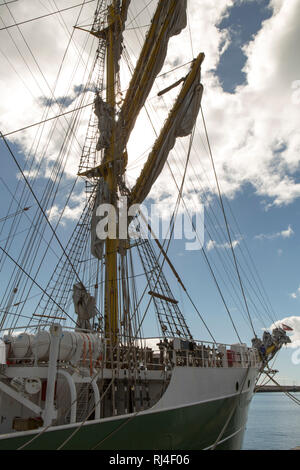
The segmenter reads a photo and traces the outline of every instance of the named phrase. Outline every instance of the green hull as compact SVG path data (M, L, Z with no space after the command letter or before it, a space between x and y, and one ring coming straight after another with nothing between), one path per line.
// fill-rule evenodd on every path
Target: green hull
M243 437L246 424L249 404L251 400L252 393L250 391L241 395L207 402L164 411L132 415L125 417L92 422L87 422L62 448L66 450L154 450L200 450L209 448L215 443L235 405L235 411L217 448L222 449L241 449ZM0 450L15 450L32 440L26 447L27 450L56 450L70 437L78 425L54 427L42 434L37 439L31 440L40 433L36 432L18 433L0 438Z

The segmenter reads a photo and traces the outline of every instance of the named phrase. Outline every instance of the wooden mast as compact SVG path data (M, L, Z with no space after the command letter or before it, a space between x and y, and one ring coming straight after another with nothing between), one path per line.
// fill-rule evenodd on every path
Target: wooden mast
M115 80L114 42L115 41L114 28L117 20L116 9L116 1L114 0L109 7L108 16L107 49L107 103L111 106L112 112L113 127L111 137L110 145L107 151L105 160L108 162L105 179L108 185L111 197L110 203L116 208L117 202L117 183L115 163L117 156L115 150L115 107L116 103ZM117 238L106 238L106 255L105 304L105 336L112 344L116 343L118 335L118 295L117 272L117 253L118 247Z
M111 0L108 10L107 19L107 27L99 31L90 31L94 36L106 41L106 99L112 123L109 145L105 150L103 159L100 165L78 174L85 177L104 178L109 191L109 202L115 209L116 219L118 213L117 208L119 179L126 168L126 146L137 117L147 98L157 75L161 69L167 53L168 43L171 37L180 33L186 25L186 14L187 0L159 0L153 20L125 98L119 114L118 124L116 120L116 76L118 72L118 64L121 48L119 43L121 39L130 1L123 0L121 9L119 0ZM105 336L109 345L113 347L117 344L119 332L118 260L119 241L117 233L108 234L105 243ZM156 159L154 153L160 152L168 129L165 126L153 149L142 172L135 185L130 200L141 199L140 190L155 165ZM180 108L180 102L185 99L194 84L194 80L200 68L204 55L200 54L195 61L191 71L184 81L183 89L167 122L167 126L177 115ZM174 142L177 136L174 130ZM114 225L119 226L115 220Z

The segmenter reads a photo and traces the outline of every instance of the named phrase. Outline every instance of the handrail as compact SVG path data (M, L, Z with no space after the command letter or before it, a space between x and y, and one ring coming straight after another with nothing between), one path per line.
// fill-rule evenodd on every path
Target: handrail
M134 367L138 369L160 369L168 366L209 367L247 367L248 364L255 366L260 364L260 358L257 349L253 348L249 348L246 344L232 344L216 343L211 341L193 340L194 341L178 338L169 338L154 336L139 339L132 344L119 343L115 357L109 360L109 356L103 360L92 360L90 366L95 368L112 367L116 367L125 368L127 363L130 368L134 363ZM9 360L11 365L19 365L24 361L28 364L34 359L31 355L24 358L14 358L10 353ZM103 344L103 353L109 347L104 339ZM131 360L126 353L130 350L132 353ZM58 361L67 365L70 361ZM77 365L81 364L82 361L78 358ZM37 361L42 365L46 361ZM24 329L24 327L18 327L18 329ZM40 324L38 330L42 329Z

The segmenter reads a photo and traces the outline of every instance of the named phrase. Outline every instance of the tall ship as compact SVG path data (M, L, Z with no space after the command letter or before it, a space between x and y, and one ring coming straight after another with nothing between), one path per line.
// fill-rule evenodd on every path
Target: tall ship
M172 76L172 70L165 75L165 87L159 90L159 97L174 96L163 124L134 182L127 178L132 138L147 139L148 128L138 127L145 135L137 135L135 129L140 113L146 113L150 95L166 61L169 42L187 27L187 0L160 0L155 2L155 10L135 64L126 44L126 32L135 27L135 21L129 21L132 0L97 0L92 25L78 21L73 31L94 41L93 60L86 69L84 85L79 89L71 111L65 111L69 103L57 98L55 86L45 103L46 110L57 105L55 119L45 113L24 164L20 162L19 152L8 134L1 133L1 143L18 173L18 188L12 193L7 215L0 222L10 229L6 241L1 244L2 289L0 359L0 449L53 450L83 449L88 450L188 450L241 449L249 407L258 378L270 360L289 339L281 326L259 339L254 330L252 344L248 345L242 342L204 246L199 251L208 265L209 274L216 285L216 295L223 303L239 341L229 345L217 340L203 318L200 302L194 300L186 280L171 257L169 248L180 204L188 214L190 207L186 206L184 185L191 163L191 152L204 89L201 79L201 68L205 57L202 51L187 64L173 64L181 78ZM168 165L176 197L175 207L170 207L169 236L160 241L152 222L139 208L150 199L152 189ZM240 292L247 321L252 325L244 278L238 260L220 189L219 200L236 287ZM80 200L80 213L67 239L63 217L73 200ZM64 177L66 165L77 145L82 148L72 179ZM179 147L185 168L180 173L168 156ZM190 312L185 314L174 293L174 286L188 299ZM54 153L51 144L57 137L57 120L64 123L60 129L60 150ZM39 172L43 170L44 152L52 152L49 165L42 180ZM63 211L55 218L53 212L59 198L65 201ZM122 61L126 64L130 78L124 89ZM89 113L83 136L81 119L83 110ZM196 315L198 327L192 329L189 323L192 313ZM25 235L20 228L24 221L30 222ZM39 137L47 131L47 143ZM44 146L37 151L40 138ZM138 2L141 11L148 7Z

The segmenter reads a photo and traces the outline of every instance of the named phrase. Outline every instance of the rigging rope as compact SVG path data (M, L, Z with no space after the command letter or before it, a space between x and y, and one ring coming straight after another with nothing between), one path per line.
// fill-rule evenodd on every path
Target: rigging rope
M129 22L128 21L127 27L131 25L144 11L148 8L151 3L153 3L154 0L150 0L140 12Z
M94 104L93 102L87 104L71 110L60 114L55 116L38 122L13 131L7 132L9 133L3 134L1 133L0 137L4 139L4 138L14 134L31 128L45 123L66 115L93 105Z
M182 196L182 192L186 175L187 167L189 162L195 128L194 127L190 140L189 149L185 166L185 170L180 189L176 181L176 187L177 185L178 195L176 205L170 222L169 231L171 227L171 231L167 247L164 252L167 253L170 245L171 238L171 234L174 229L174 219L176 219L176 215L178 211L179 207L180 199L183 200ZM192 300L190 295L186 290L186 293L197 313L214 342L216 341L210 330L196 306ZM160 267L160 271L157 277L155 286L157 285L166 257L164 259ZM148 311L152 299L150 299L141 322L142 324ZM146 112L154 130L155 130L149 114L146 108ZM142 296L144 296L147 286L146 287ZM173 228L171 226L173 220ZM162 250L161 254L163 254ZM159 255L158 260L160 256Z
M12 214L10 214L0 219L0 223L18 215L22 214L30 209L30 207L25 207L25 208L18 211Z
M219 197L224 218L227 232L234 261L242 293L245 304L249 319L255 338L257 337L255 332L250 313L244 289L237 262L236 256L234 250L231 236L227 218L223 202L223 198L221 192L215 166L213 157L209 138L205 119L202 106L201 107L201 113L204 127L210 156L213 169L216 181Z
M38 288L60 309L63 313L71 319L76 326L77 326L77 324L72 317L69 316L56 302L37 282L14 260L0 245L0 250L19 268ZM2 319L2 324L4 320L5 319Z
M50 222L43 208L42 208L40 203L27 178L21 168L11 148L1 131L0 132L0 133L9 152L20 172L26 183L39 208L41 212L52 232L54 236L71 266L79 282L81 282L81 280L78 275L73 266L62 244L59 239Z
M37 61L31 49L22 32L18 26L18 30L33 60L42 76L44 81L48 88L51 94L53 100L59 107L61 110L64 106L55 98L54 93L60 72L62 67L62 62L59 70L54 87L54 90L52 90ZM32 76L37 86L40 90L43 96L45 96L43 91L38 80L36 79L21 52L16 42L13 38L10 31L6 30L19 53L25 64ZM68 49L74 33L74 30L73 30L62 61L63 62L65 58ZM77 21L82 13L83 6L86 4L86 0L82 5L79 13L77 17ZM7 5L8 10L15 23L16 23L15 19L11 11ZM2 23L5 24L2 18L1 19ZM77 141L76 135L74 135L74 136ZM47 111L46 115L49 112ZM78 145L80 145L79 143L78 141Z
M265 306L266 312L268 316L272 323L275 323L275 318L279 318L278 317L275 312L272 305L259 274L259 273L255 265L253 258L245 241L244 239L244 241L245 247L252 265L253 267L257 277L260 282L262 290L265 296L265 299L264 299L259 285L256 281L255 277L252 273L252 276L256 285L256 286L260 293L262 299ZM227 202L229 209L237 227L240 233L241 233L238 223L233 213L231 206ZM242 249L241 252L245 261L250 269L251 271L251 269L247 262L246 257L243 253ZM268 301L270 308L270 310L267 304ZM274 316L274 318L271 314L271 310Z
M247 369L242 384L241 389L237 397L236 398L234 405L222 429L217 439L213 445L210 449L211 450L215 450L217 446L225 432L236 409L239 403L240 398L249 372L251 363L250 362ZM245 423L244 426L246 425Z
M210 220L212 226L211 230L215 233L216 238L214 240L209 232L206 223L205 226L205 230L207 231L212 242L215 240L220 239L220 233L225 235L223 228L218 220L210 200L207 196L199 175L199 170L196 170L191 162L191 167L194 173L194 175L199 185L202 189L202 194L208 207L209 207L215 221L215 224L211 221L211 217L208 211L206 213L206 220ZM247 261L241 245L239 243L238 247L247 265L247 271L249 271L253 279L257 289L254 289L245 271L241 265L240 268L244 276L249 283L255 295L273 324L274 322L269 313L269 309L260 289L253 273ZM234 265L234 263L227 250L222 250L222 244L219 248L218 244L214 244L214 248L220 259L227 276L232 277L225 267L225 262L223 262L222 257L224 251L229 261ZM214 188L212 188L204 167L201 158L198 158L198 162L201 166L202 173L206 176L207 183L211 188L211 193L214 194ZM240 307L236 310L245 309L244 302L241 301L232 282L230 282L240 304ZM253 300L251 298L248 290L248 295L257 313L265 327L266 326ZM194 189L195 193L197 193L198 189L191 178L189 178L190 182ZM201 139L206 152L208 153L200 134L198 129L198 133ZM250 257L251 255L244 239L243 240ZM260 299L257 290L261 294L262 299ZM254 267L255 270L255 267L253 260L251 260ZM222 279L225 285L227 283ZM236 225L238 224L234 218ZM218 225L218 231L216 228ZM236 305L236 301L233 299ZM229 205L228 200L227 203ZM260 281L262 283L261 278ZM265 294L267 298L266 292Z
M20 0L11 0L7 2L4 0L3 3L0 3L0 6L2 6L12 3L14 3Z
M187 170L187 166L190 160L190 155L192 146L193 138L195 131L195 127L194 127L190 141L187 162L186 160L184 174L182 181L182 185L181 188L178 187L177 182L172 172L171 173L177 187L178 192L178 196L176 204L178 212L180 198L182 199L182 195L179 194L182 193L183 186L185 179ZM203 323L209 334L215 343L216 342L211 332L199 311L192 299L189 293L184 289L188 298L192 304L197 314ZM145 110L154 132L157 136L156 130L146 106L144 106ZM132 65L131 61L129 56L126 57L129 70L131 71ZM169 238L168 248L170 244L171 235ZM142 297L144 296L147 286L146 287L142 295ZM175 209L172 216L173 220L176 209ZM146 310L147 311L151 303L149 303ZM172 223L172 219L170 225L170 227ZM169 163L167 162L167 163L169 167ZM144 314L143 321L145 317ZM163 254L163 251L160 252ZM174 231L174 225L173 228Z
M53 12L48 14L43 15L24 21L10 25L7 26L3 28L0 28L0 31L4 30L21 25L50 16L55 14L64 12L65 11L70 10L77 7L96 1L97 0L88 0L83 3L71 6L72 7L65 8L58 11ZM6 2L5 5L9 3L12 3L10 2ZM14 0L16 1L18 0Z
M68 440L64 442L62 446L59 447L59 449L63 447L63 445L71 439L73 435L72 435L67 439ZM113 382L114 378L113 378L110 385L111 386ZM81 424L80 428L83 425L86 420ZM98 447L101 443L101 441L99 445L98 443L96 447ZM136 416L132 416L132 417L129 418L131 419ZM79 429L77 429L76 431L77 433ZM123 423L122 425L126 424L127 423ZM182 194L180 196L182 199ZM110 436L107 436L104 440L108 437ZM107 391L106 389L105 394ZM44 432L44 431L45 430L41 431Z
M70 436L64 440L62 444L56 450L61 450L80 430L83 426L93 414L96 408L101 402L109 390L114 384L115 376L113 376L111 380L106 389L101 396L84 420L80 424L79 422L77 426ZM44 428L35 436L17 449L18 450L22 450L37 439L47 431L51 426L50 424ZM91 379L90 384L97 379L101 372L103 374L103 368L97 372ZM78 398L76 398L70 405L70 406L64 415L67 415L73 405L77 402ZM126 351L124 361L127 360L130 353L130 348ZM112 353L116 352L118 344L112 348ZM140 412L136 412L134 418L138 413ZM137 339L137 334L136 337L132 339Z
M264 372L267 376L273 382L279 387L280 387L285 394L297 404L300 405L300 399L294 396L290 393L284 390L284 387L279 384L272 376L265 371Z
M230 319L238 338L240 342L242 342L234 323L224 297L221 291L220 287L214 274L210 263L203 247L202 252L208 265L212 275L215 283L217 287ZM171 169L168 161L167 160L167 164L178 191L179 193L179 188L175 177ZM151 124L156 135L156 131L146 106L145 105L145 109ZM192 220L186 206L185 202L182 197L182 200L185 206L186 211L188 214L192 224L194 230L196 229L195 228ZM128 64L129 70L131 64L129 64L131 58L127 57ZM196 233L197 237L198 237L197 231Z
M206 262L208 266L221 298L234 329L236 333L240 343L242 343L242 341L235 325L224 297L218 282L212 268L204 247L203 246L201 252L202 252ZM190 219L191 224L195 232L199 242L199 238L198 233L189 212L184 199L182 197L182 201L185 207L187 213ZM168 162L167 163L168 167L172 175L174 181L177 187L177 182L174 175Z
M32 254L31 256L32 260L34 260L34 256ZM32 251L28 251L29 255L31 252ZM50 198L50 193L48 190L48 192ZM69 42L68 46L69 48L70 40ZM53 91L51 92L52 94L53 96ZM69 129L71 128L69 124ZM55 178L55 182L56 180L58 178ZM51 182L51 178L50 176L50 180ZM45 203L44 206L46 207ZM72 34L71 37L72 39ZM49 244L48 247L49 249ZM27 251L26 249L25 252ZM65 58L65 55L64 56ZM60 69L61 71L61 68ZM57 191L56 192L57 194Z

